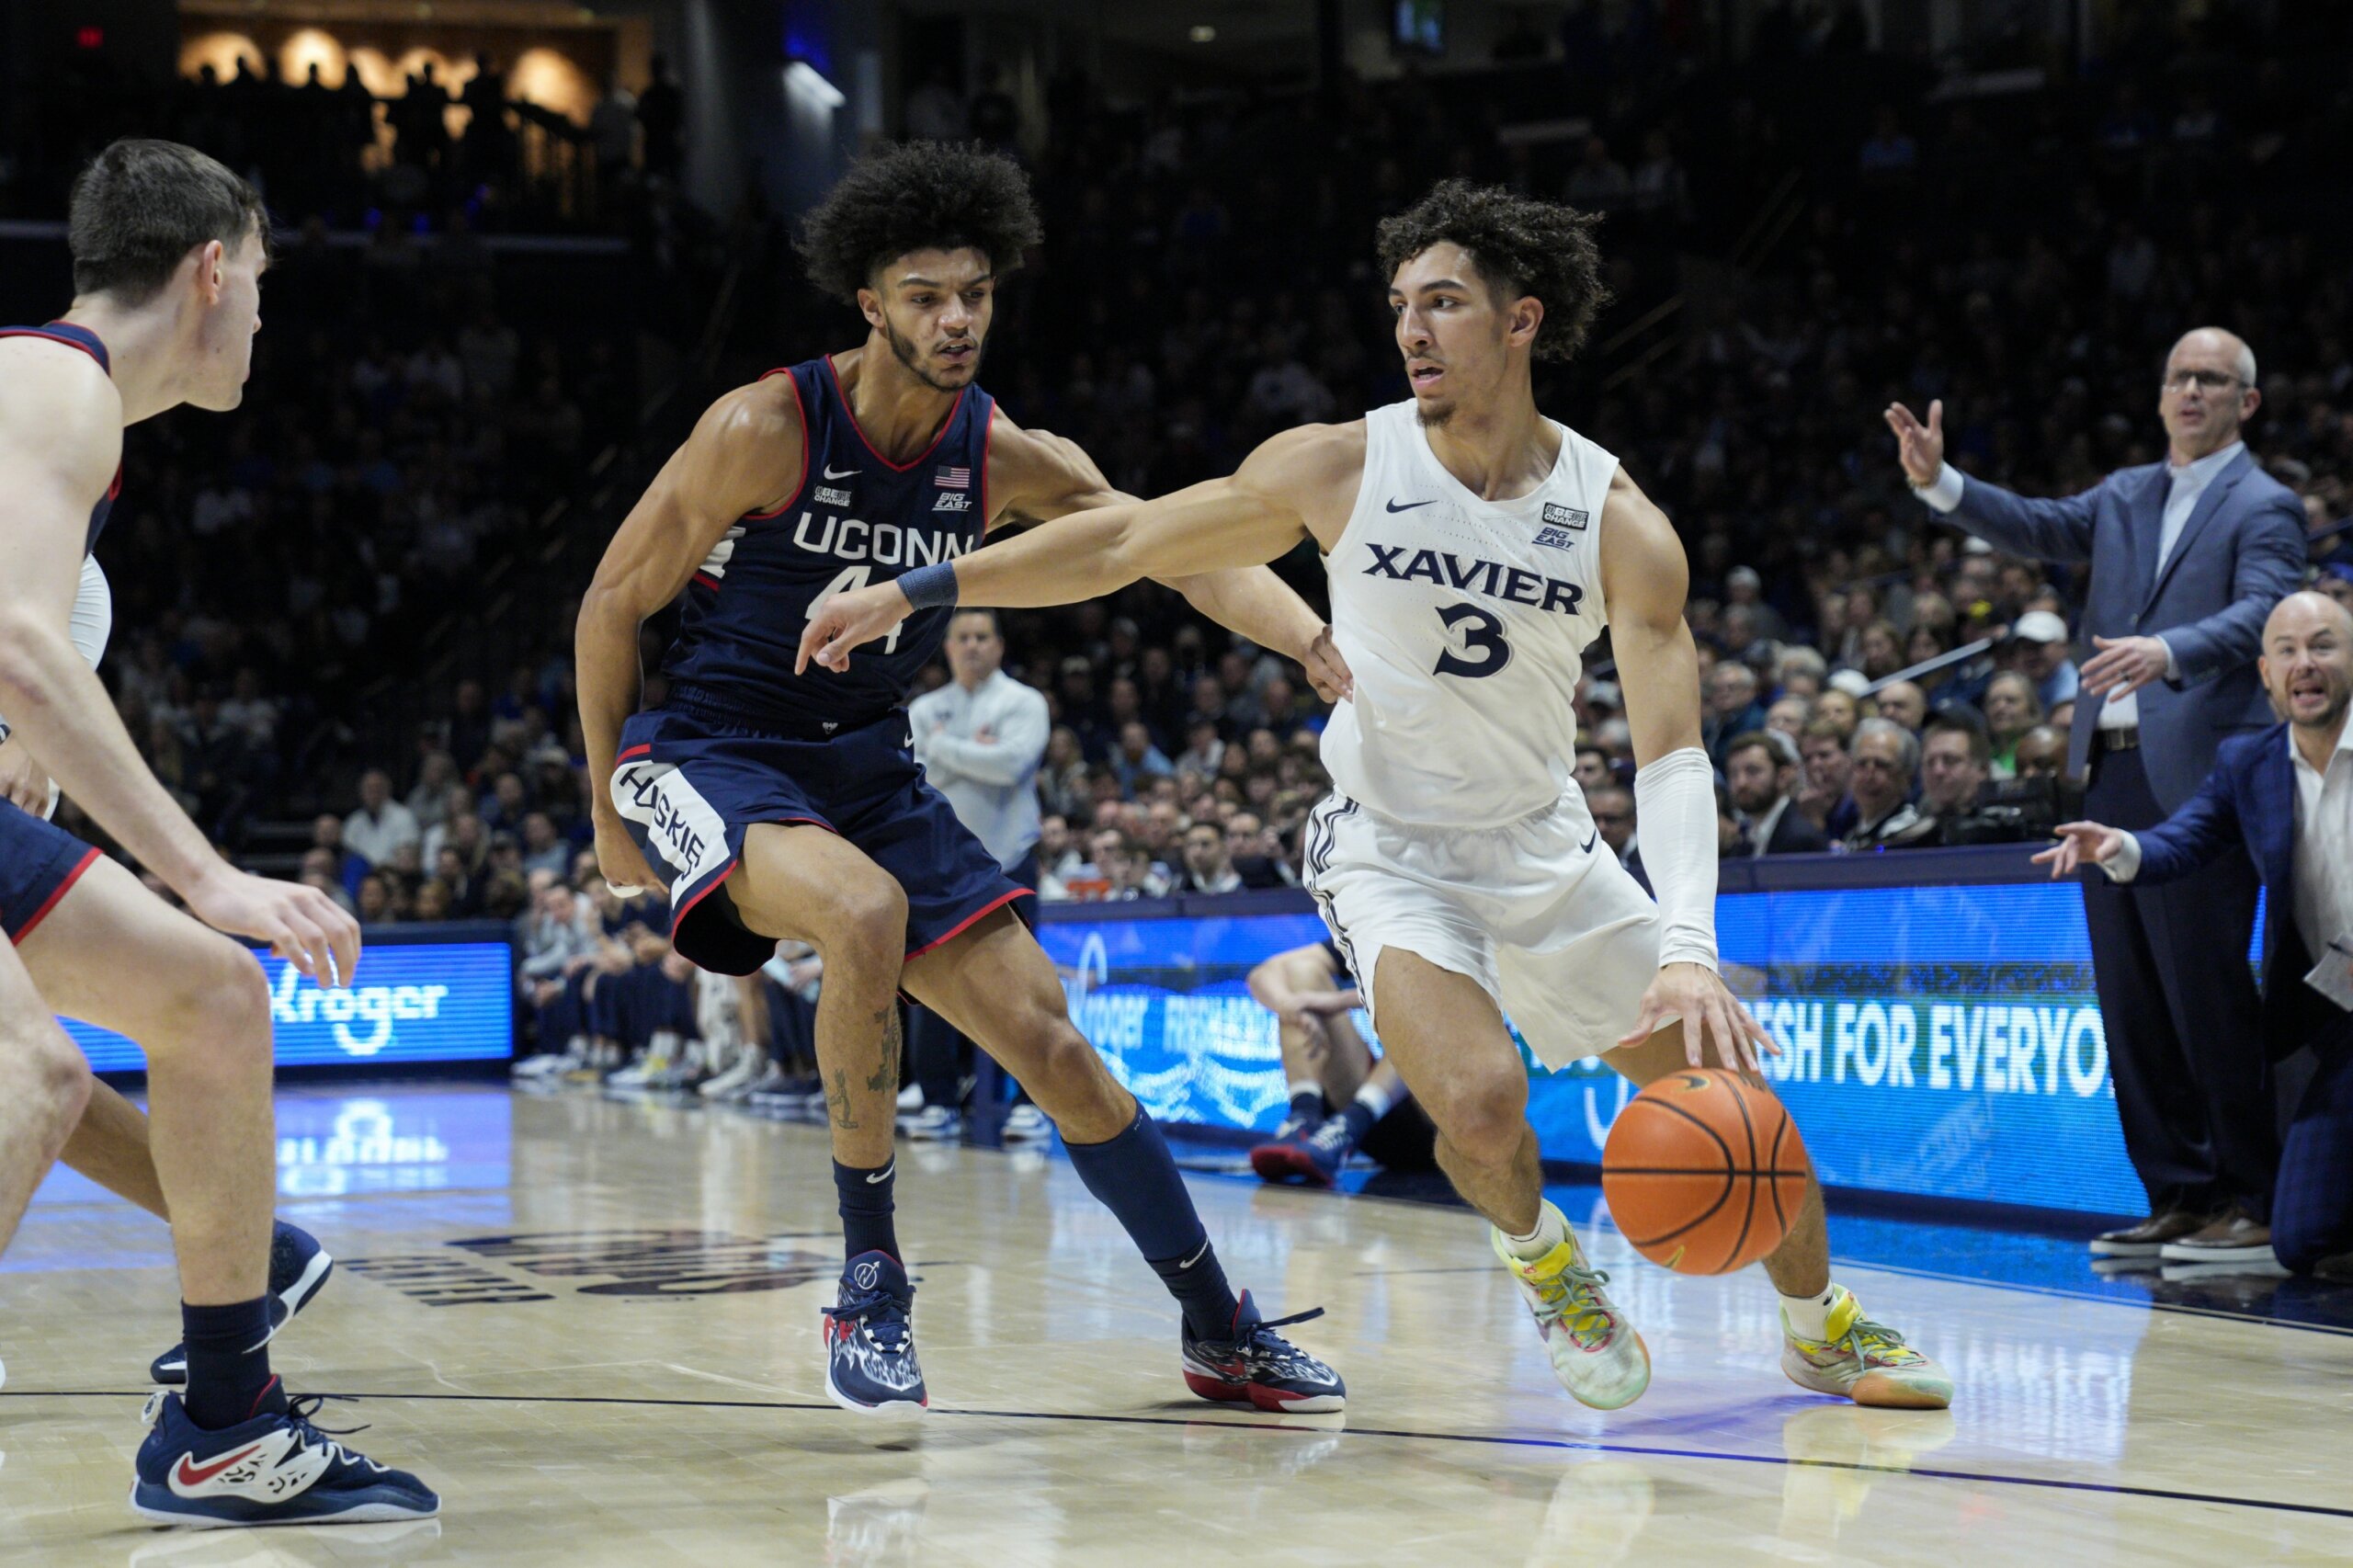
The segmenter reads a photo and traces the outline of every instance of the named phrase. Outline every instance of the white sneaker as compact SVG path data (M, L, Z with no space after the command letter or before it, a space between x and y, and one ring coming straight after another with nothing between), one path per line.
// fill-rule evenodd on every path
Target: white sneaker
M1828 1313L1828 1335L1819 1342L1796 1335L1784 1311L1780 1315L1784 1331L1783 1369L1791 1381L1809 1390L1851 1399L1859 1405L1938 1410L1949 1407L1954 1392L1951 1375L1931 1358L1906 1344L1902 1334L1863 1316L1858 1301L1843 1287L1837 1287L1837 1300Z
M1040 1109L1033 1104L1025 1102L1012 1107L1008 1112L1001 1131L1002 1140L1008 1143L1041 1142L1051 1139L1054 1132L1053 1125Z
M912 1142L944 1142L961 1140L963 1130L962 1117L956 1110L943 1106L927 1106L913 1116L904 1116L899 1119L899 1129Z
M919 1084L909 1084L900 1091L897 1100L897 1109L900 1113L908 1114L917 1113L926 1108L923 1092Z
M1492 1244L1496 1256L1513 1274L1535 1320L1559 1381L1582 1404L1609 1411L1630 1404L1646 1390L1651 1369L1646 1346L1627 1317L1602 1293L1608 1276L1586 1263L1574 1231L1549 1200L1542 1210L1561 1222L1564 1240L1541 1258L1530 1261L1515 1256L1501 1231L1493 1231Z
M734 1061L723 1070L699 1085L698 1092L704 1098L717 1101L731 1097L738 1088L747 1089L761 1075L763 1069L773 1066L763 1049L748 1044L740 1049Z

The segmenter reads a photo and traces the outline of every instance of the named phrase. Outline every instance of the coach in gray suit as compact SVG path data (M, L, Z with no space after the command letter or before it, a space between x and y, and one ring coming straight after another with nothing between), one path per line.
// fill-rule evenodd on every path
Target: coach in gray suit
M2070 777L2088 779L2086 815L2130 830L2154 827L2199 790L2222 740L2274 722L2255 667L2266 616L2301 580L2304 553L2302 508L2293 494L2259 470L2241 441L2241 426L2260 404L2253 351L2232 333L2201 327L2177 343L2164 366L2159 407L2169 442L2165 461L2118 471L2086 492L2062 499L2026 499L1946 464L1940 403L1931 403L1926 426L1900 404L1886 411L1907 478L1927 505L2005 551L2050 561L2090 563L2091 583L2081 631L2097 652L2083 664L2070 740ZM2095 1239L2096 1254L2154 1256L2169 1242L2265 1221L2278 1160L2276 1113L2247 954L2259 883L2245 854L2235 850L2201 872L2160 889L2084 884L2086 909L2124 1142L2151 1200L2149 1220Z

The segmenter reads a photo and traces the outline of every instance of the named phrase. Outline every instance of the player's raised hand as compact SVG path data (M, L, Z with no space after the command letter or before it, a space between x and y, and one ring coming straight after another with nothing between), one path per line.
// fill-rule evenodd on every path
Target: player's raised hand
M1929 403L1927 424L1921 424L1903 403L1892 403L1885 412L1886 422L1899 441L1899 460L1912 485L1925 489L1935 483L1945 460L1945 439L1942 426L1941 399Z
M1353 696L1353 674L1337 649L1332 627L1325 623L1301 656L1302 666L1319 699L1329 704L1346 699Z
M190 911L217 930L267 943L273 953L320 985L347 987L360 956L361 937L358 921L321 891L308 885L267 880L222 865L217 872L186 892Z
M914 611L904 592L894 581L837 594L813 607L800 643L793 673L802 675L813 661L835 672L846 671L852 649L886 634Z
M2122 852L2126 835L2122 831L2088 822L2073 822L2056 827L2057 843L2032 857L2034 863L2051 865L2052 880L2059 880L2074 873L2082 864L2105 861Z
M617 812L600 809L594 813L595 846L599 873L616 896L628 901L661 884Z
M1634 1026L1616 1042L1621 1048L1642 1044L1666 1017L1680 1017L1688 1064L1696 1068L1705 1065L1705 1043L1711 1038L1723 1067L1752 1075L1761 1074L1761 1054L1779 1055L1781 1050L1712 969L1698 963L1677 962L1663 965L1644 994Z

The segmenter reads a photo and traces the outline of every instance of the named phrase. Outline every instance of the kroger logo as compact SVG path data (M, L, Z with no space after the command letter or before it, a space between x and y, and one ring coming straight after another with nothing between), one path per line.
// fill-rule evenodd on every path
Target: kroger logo
M349 1055L365 1058L376 1054L395 1042L395 1023L437 1019L450 988L440 984L358 987L329 990L305 983L298 971L287 964L272 992L272 1020L278 1025L313 1025L324 1020L337 1047Z

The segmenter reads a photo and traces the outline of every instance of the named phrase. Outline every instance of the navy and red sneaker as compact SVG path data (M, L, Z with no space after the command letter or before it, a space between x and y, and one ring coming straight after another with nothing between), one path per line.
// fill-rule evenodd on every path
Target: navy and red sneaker
M310 1423L324 1396L294 1399L283 1412L266 1412L229 1428L207 1432L189 1421L180 1394L159 1392L150 1398L143 1415L152 1427L137 1454L131 1504L135 1513L154 1522L207 1528L403 1521L433 1517L439 1512L439 1497L415 1476L380 1464L352 1451Z
M1254 1147L1249 1153L1252 1166L1264 1180L1279 1183L1300 1183L1323 1189L1333 1187L1356 1143L1346 1118L1333 1117L1285 1138Z
M267 1290L269 1290L272 1335L305 1307L332 1273L335 1260L313 1236L280 1220L274 1224ZM184 1385L187 1380L187 1355L184 1342L158 1357L151 1365L151 1377L156 1383L176 1386Z
M826 1352L825 1391L835 1403L848 1410L866 1414L926 1410L927 1397L911 1329L912 1285L901 1263L879 1249L847 1259L839 1283L836 1304L824 1309Z
M1316 1413L1338 1411L1345 1407L1345 1386L1337 1372L1272 1331L1324 1315L1321 1307L1275 1320L1264 1320L1246 1290L1238 1303L1233 1336L1221 1342L1197 1338L1186 1323L1180 1339L1185 1381L1194 1394L1214 1402L1245 1402L1271 1412Z

